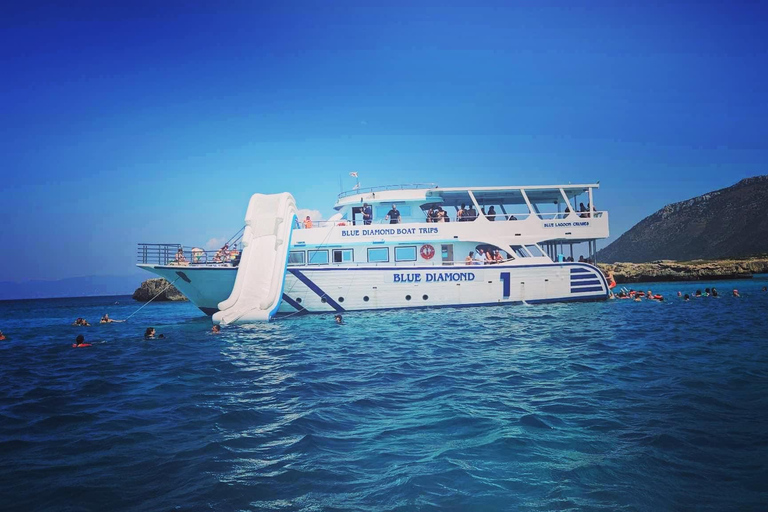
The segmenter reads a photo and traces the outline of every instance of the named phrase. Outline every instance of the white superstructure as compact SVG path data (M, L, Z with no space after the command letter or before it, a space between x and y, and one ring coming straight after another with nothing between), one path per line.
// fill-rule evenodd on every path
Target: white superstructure
M246 247L241 256L230 247L212 256L197 248L185 251L180 245L139 244L139 266L166 278L208 315L231 308L249 282L260 281L261 309L273 315L416 307L468 306L606 299L610 289L600 270L588 263L572 262L574 244L586 244L588 256L594 257L595 240L609 236L608 213L594 209L593 192L599 184L576 185L513 187L441 188L431 185L384 187L341 193L334 207L337 213L327 221L314 222L307 228L299 218L285 234L289 240L285 266L276 252L261 265L252 247ZM215 318L236 321L236 314L222 312ZM477 256L489 251L496 257L493 263ZM279 304L263 302L269 294L276 295ZM254 195L249 210L260 200ZM239 308L249 309L242 298Z

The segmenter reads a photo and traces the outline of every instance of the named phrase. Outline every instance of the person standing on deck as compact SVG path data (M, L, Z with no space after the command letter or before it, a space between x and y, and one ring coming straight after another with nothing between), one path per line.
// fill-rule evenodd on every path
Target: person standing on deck
M370 225L372 221L372 209L366 202L365 204L364 202L362 211L363 215L364 225Z
M385 220L389 220L390 225L391 224L396 224L400 222L400 213L397 209L396 205L394 203L391 210L386 214Z

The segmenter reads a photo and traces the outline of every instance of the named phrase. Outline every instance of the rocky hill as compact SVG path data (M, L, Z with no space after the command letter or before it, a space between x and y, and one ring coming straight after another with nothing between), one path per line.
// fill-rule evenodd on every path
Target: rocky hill
M187 299L176 287L172 285L166 280L162 278L155 278L149 279L141 283L140 287L135 290L132 297L135 300L145 302L160 294L154 301L186 301Z
M641 221L611 244L597 253L597 261L610 263L619 262L648 262L658 260L679 260L741 258L768 254L768 175L745 179L732 186L681 202L668 205Z

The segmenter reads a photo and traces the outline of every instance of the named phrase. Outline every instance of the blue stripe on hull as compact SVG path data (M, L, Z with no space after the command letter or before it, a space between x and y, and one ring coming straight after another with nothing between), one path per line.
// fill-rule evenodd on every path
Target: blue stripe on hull
M298 270L294 269L289 269L289 272L292 274L322 299L324 298L329 305L338 312L343 312L346 310L342 307L321 289L311 280Z

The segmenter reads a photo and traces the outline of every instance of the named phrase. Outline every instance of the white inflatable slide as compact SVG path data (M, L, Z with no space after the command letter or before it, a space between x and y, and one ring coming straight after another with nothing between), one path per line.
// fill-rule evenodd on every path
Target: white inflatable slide
M219 311L213 315L213 322L222 325L270 320L280 306L287 263L291 232L297 209L293 196L287 192L273 195L255 194L251 197L246 213L244 233L242 239L243 248L233 289L228 299L218 303Z

